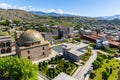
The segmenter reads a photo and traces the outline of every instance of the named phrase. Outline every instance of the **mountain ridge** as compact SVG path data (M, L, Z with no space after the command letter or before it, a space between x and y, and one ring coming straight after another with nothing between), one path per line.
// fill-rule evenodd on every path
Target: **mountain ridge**
M111 20L116 19L120 19L120 14L116 14L116 15L109 16L105 16L95 17L96 19L101 20Z
M49 16L75 16L77 15L67 14L63 14L52 12L46 13L48 12L36 11L28 11L31 13L36 15Z

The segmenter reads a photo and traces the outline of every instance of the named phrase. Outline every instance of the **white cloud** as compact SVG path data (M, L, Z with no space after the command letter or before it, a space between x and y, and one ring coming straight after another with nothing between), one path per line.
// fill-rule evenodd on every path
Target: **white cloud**
M9 8L13 8L14 6L4 3L1 3L0 6L0 8L9 9Z
M31 6L17 6L5 3L0 3L0 8L7 9L19 9L29 11L40 11L48 13L53 12L61 14L76 14L74 13L64 11L61 9L53 9L39 8L34 8Z
M41 8L43 9L38 9L35 11L42 11L48 13L53 12L61 14L75 14L75 13L63 11L62 9L49 9Z

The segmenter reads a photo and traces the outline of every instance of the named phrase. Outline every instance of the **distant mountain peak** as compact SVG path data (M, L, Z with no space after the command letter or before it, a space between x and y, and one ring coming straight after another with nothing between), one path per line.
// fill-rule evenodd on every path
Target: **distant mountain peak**
M30 13L38 15L42 15L51 16L74 16L76 15L66 14L62 14L54 12L46 13L47 12L37 11L30 11Z
M116 15L109 16L105 16L97 17L96 18L100 20L111 20L116 19L120 19L120 14L116 14Z

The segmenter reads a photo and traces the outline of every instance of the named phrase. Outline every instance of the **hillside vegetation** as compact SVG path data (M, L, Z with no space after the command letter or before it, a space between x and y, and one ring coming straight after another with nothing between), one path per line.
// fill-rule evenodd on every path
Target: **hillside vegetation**
M15 10L11 9L7 9L9 10L0 10L0 19L4 19L11 20L9 19L14 20L34 20L32 19L36 18L36 16L23 10L19 10L15 9L17 10L13 9Z
M75 26L76 29L79 29L81 27L90 28L95 26L98 27L104 25L118 26L119 28L120 24L120 20L119 19L109 20L98 20L95 18L90 17L76 16L50 16L36 15L26 11L23 10L13 9L4 10L6 9L0 9L0 20L18 20L23 22L38 23L43 25L46 24L52 26L65 26L63 27L67 26L68 27Z

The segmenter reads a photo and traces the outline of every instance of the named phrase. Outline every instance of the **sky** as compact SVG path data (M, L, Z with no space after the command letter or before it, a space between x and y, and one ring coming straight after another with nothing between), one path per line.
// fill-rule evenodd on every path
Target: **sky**
M71 14L83 16L97 17L100 16L109 16L113 15L120 14L120 0L0 0L0 8L9 9L20 9L28 11L41 11L49 13L50 12L54 12L62 14Z

